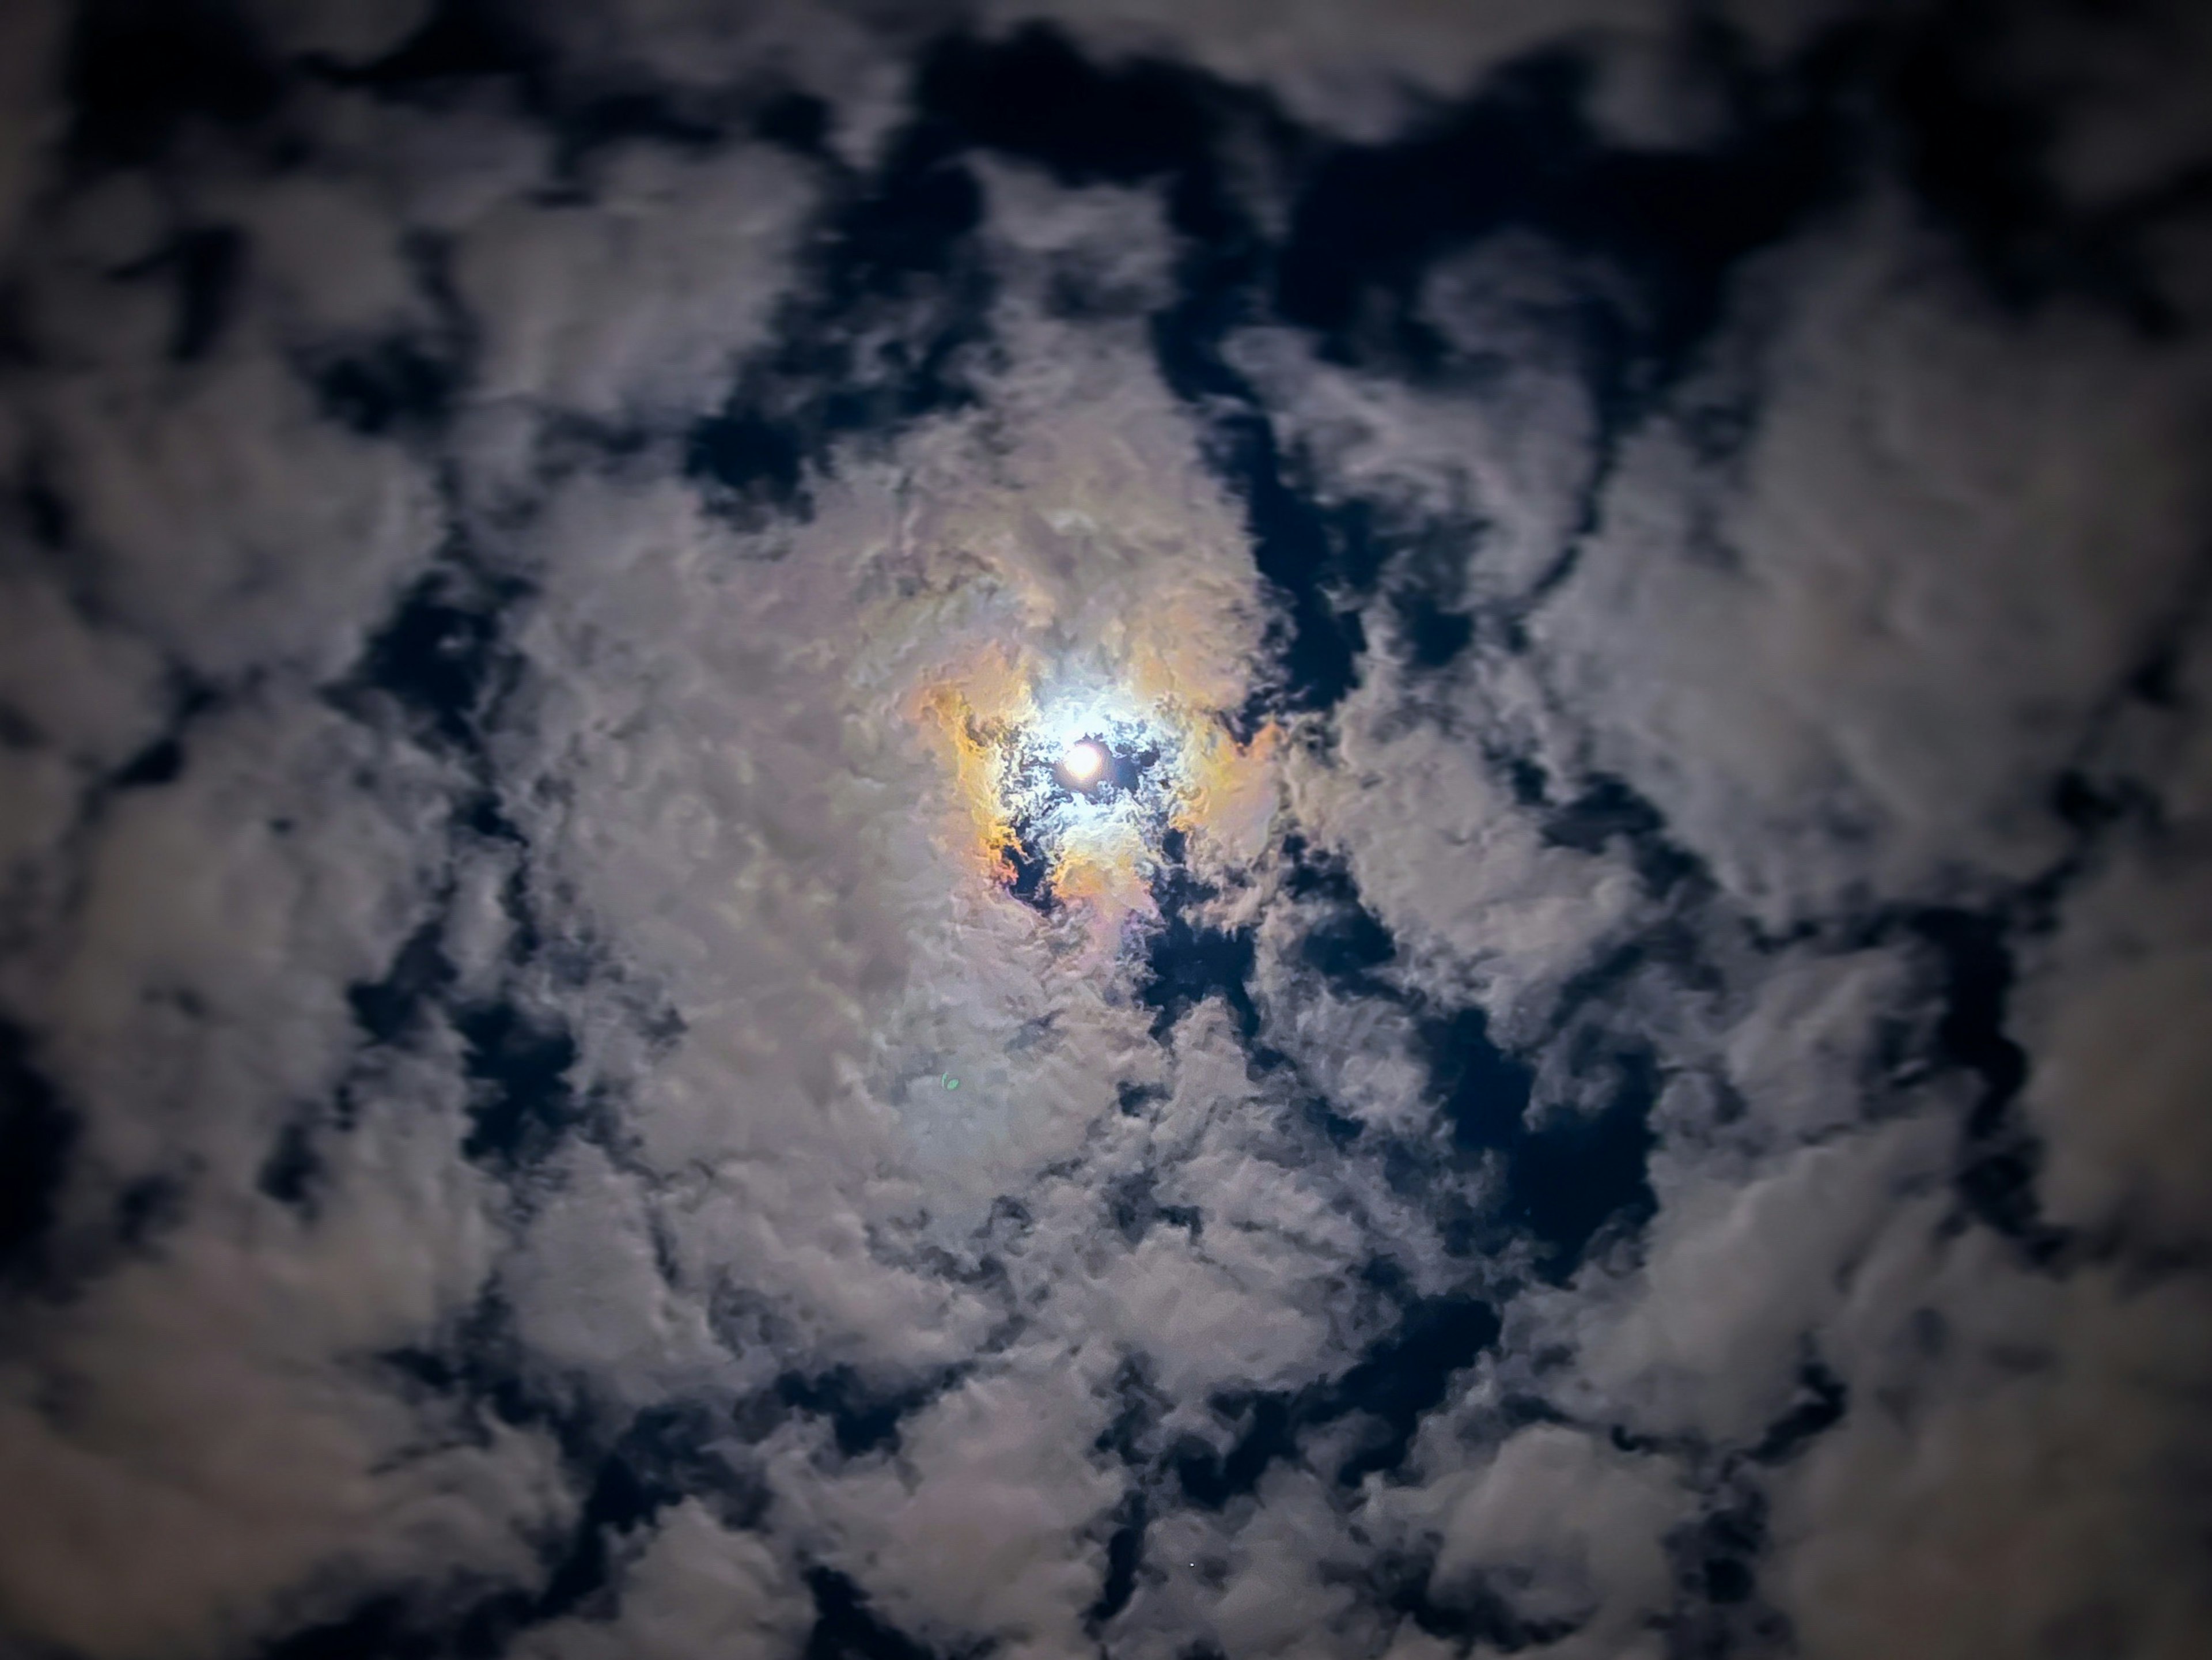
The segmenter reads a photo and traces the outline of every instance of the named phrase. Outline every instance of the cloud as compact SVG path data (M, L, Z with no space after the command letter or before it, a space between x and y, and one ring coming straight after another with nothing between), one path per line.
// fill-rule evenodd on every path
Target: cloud
M2186 1652L2206 1618L2191 1551L2173 1530L2203 1453L2179 1396L2201 1388L2205 1364L2192 1292L2178 1286L2126 1291L2094 1270L2054 1286L1990 1262L1979 1241L1939 1244L1899 1228L1869 1264L1840 1323L1852 1373L1881 1405L1850 1415L1784 1487L1777 1526L1787 1543L1781 1590L1812 1652L1840 1652L1870 1640L1912 1653L1951 1654L1972 1649L2106 1646L2153 1655ZM1960 1582L2008 1585L2005 1597L1960 1597Z
M1482 1589L1500 1598L1533 1635L1552 1628L1582 1628L1574 1639L1543 1645L1561 1653L1615 1651L1639 1622L1668 1601L1669 1572L1662 1541L1681 1509L1665 1467L1602 1450L1583 1433L1537 1425L1509 1439L1448 1513L1433 1575L1436 1591L1447 1598Z
M1964 64L1944 15L1863 18L1868 58L1816 9L1687 33L1651 9L988 9L965 32L927 12L632 6L522 18L448 7L98 10L37 92L39 13L0 192L9 301L0 556L0 1476L26 1523L0 1529L0 1630L38 1654L848 1652L1139 1655L2185 1652L2200 1629L2203 1320L2203 649L2192 121L2112 93L2156 82L2135 22ZM1085 735L1121 749L1097 810L1048 778L1054 748ZM122 97L151 38L179 66L153 103ZM2045 113L2050 149L1984 145Z
M638 1541L623 1572L620 1612L611 1620L571 1616L534 1633L520 1651L566 1660L596 1660L596 1657L635 1656L676 1660L708 1650L744 1654L785 1652L801 1643L813 1611L790 1569L757 1534L726 1528L698 1501L687 1499L676 1505L650 1536Z
M1601 715L1593 759L1635 778L1725 885L1772 927L1857 897L1889 900L2022 879L2060 856L2063 831L2044 809L2054 735L2080 723L2144 653L2191 582L2191 483L2183 463L2188 359L2123 344L2097 323L2055 318L2021 336L1899 283L1910 242L1876 260L1866 242L1833 283L1801 287L1796 331L1772 350L1769 392L1732 483L1695 482L1683 434L1661 426L1624 455L1601 532L1535 631L1563 696ZM1625 612L1648 625L1627 641L1611 624ZM1723 637L1754 644L1725 655L1712 648ZM1936 544L1947 551L1933 562L1907 551ZM2085 408L2108 412L2094 424L2069 418Z
M748 146L721 155L696 160L637 148L605 156L583 200L551 204L505 202L471 225L456 253L456 284L462 301L487 324L477 396L494 402L514 398L547 404L568 416L611 422L700 414L719 399L743 354L757 345L782 284L775 279L813 194L799 167L781 153ZM641 293L635 285L646 272L657 288ZM732 284L732 272L748 272L750 283Z
M1085 1530L1114 1503L1119 1485L1090 1447L1103 1426L1099 1401L1060 1365L1016 1365L975 1379L939 1398L902 1427L896 1455L827 1480L800 1475L784 1490L802 1532L825 1523L830 1555L870 1588L878 1606L902 1628L942 1642L988 1633L1015 1652L1062 1653L1080 1644L1080 1616L1098 1594L1100 1565Z

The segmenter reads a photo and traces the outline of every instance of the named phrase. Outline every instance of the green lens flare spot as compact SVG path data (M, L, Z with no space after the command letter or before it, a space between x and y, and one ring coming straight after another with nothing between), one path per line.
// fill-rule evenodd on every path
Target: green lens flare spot
M941 1079L944 1088L949 1091L957 1090L960 1080L948 1073L943 1075Z

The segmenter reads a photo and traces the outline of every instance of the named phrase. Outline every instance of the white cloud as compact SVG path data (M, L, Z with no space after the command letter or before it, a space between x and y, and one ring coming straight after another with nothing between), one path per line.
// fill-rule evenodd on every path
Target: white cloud
M1431 1568L1435 1607L1482 1593L1571 1657L1655 1653L1692 1591L1689 1534L1723 1484L1771 1503L1771 1550L1750 1565L1808 1654L2026 1651L2036 1645L2179 1656L2208 1613L2195 1589L2207 655L2185 627L2204 362L2069 304L2002 316L1970 296L1936 243L1878 198L1749 269L1682 408L1744 396L1745 447L1716 461L1664 410L1621 435L1578 564L1544 591L1602 470L1595 407L1561 316L1627 280L1590 256L1516 232L1438 261L1418 286L1449 371L1418 386L1329 360L1240 293L1234 365L1293 458L1291 483L1407 530L1374 593L1359 684L1335 710L1232 742L1223 718L1265 677L1266 593L1208 407L1164 384L1152 317L1190 250L1170 228L1188 184L1065 189L1025 161L976 161L995 284L956 374L968 398L804 458L811 508L742 527L684 472L684 425L727 394L794 305L841 209L880 185L766 144L605 144L554 192L550 109L623 85L734 125L775 83L832 94L838 166L865 167L907 98L911 42L767 7L728 26L643 3L545 26L569 57L528 88L446 86L415 103L326 82L287 103L300 154L278 173L211 121L158 168L61 186L34 145L0 162L21 350L5 362L0 788L9 792L1 981L27 1062L80 1121L50 1243L69 1294L13 1304L19 1329L0 1365L0 1483L46 1509L0 1542L9 1639L95 1659L221 1653L345 1614L375 1594L433 1621L467 1597L540 1585L574 1543L586 1472L636 1412L673 1407L721 1426L690 1450L764 1499L686 1493L610 1537L607 1585L521 1639L546 1660L718 1650L767 1656L800 1646L811 1618L805 1571L848 1573L874 1615L949 1652L984 1637L1012 1656L1077 1652L1109 1574L1107 1541L1141 1497L1145 1545L1114 1652L1163 1657L1212 1640L1230 1657L1443 1651L1375 1595ZM1094 8L1070 27L1118 51L1164 44L1341 134L1383 132L1538 39L1604 34L1605 131L1642 146L1688 143L1713 119L1644 9ZM1047 916L1004 891L992 744L1074 708L1125 707L1168 752L1164 787L1214 894L1184 920L1249 933L1257 1042L1194 976L1157 1039L1139 965L1158 903L1133 861L1062 867ZM1453 1168L1438 1128L1424 1023L1469 1006L1536 1077L1540 1122L1595 1101L1650 1055L1650 1225L1546 1285L1480 1230L1516 1172ZM478 743L413 735L394 698L335 690L434 563L465 568L500 594ZM1425 1414L1398 1402L1413 1456L1348 1490L1376 1402L1338 1399L1412 1297L1483 1295L1503 1304L1505 1334ZM1942 1052L2017 1042L2031 1065L2014 1110L2041 1140L2036 1195L2051 1224L2080 1231L2055 1272L1962 1213L1951 1183L1983 1078ZM331 361L402 337L451 356L451 425L379 435L324 418L312 378ZM498 1097L481 1022L505 1008L551 1036L560 1102L589 1122L556 1146L465 1156ZM2018 985L1962 1039L1911 907L2014 900ZM1398 950L1373 982L1327 984L1302 954L1327 902L1298 894L1297 836L1334 859ZM1712 873L1667 891L1560 816L1595 773L1623 779ZM198 356L173 352L182 299L158 255L180 230L234 224L245 239L226 314ZM1227 1457L1270 1390L1295 1452L1215 1508L1180 1488L1176 1450ZM358 58L388 46L417 14L320 5L284 18L281 46ZM1449 665L1406 667L1394 605L1408 589L1474 618ZM1835 1381L1840 1420L1787 1457L1752 1454L1816 1360ZM2069 188L2101 200L2155 150L2080 132ZM846 1453L834 1414L790 1405L808 1389L896 1416L894 1438ZM2089 842L2051 806L2068 768L2120 821ZM1235 169L1264 221L1297 148ZM115 775L166 734L174 779L122 788ZM416 641L425 663L465 678L466 641ZM505 1417L477 1397L489 1370L527 1401ZM2167 647L2156 696L2118 690Z
M2189 353L2151 352L2093 320L2057 312L2023 338L1911 269L1917 243L1885 235L1879 219L1770 265L1763 283L1790 282L1790 322L1761 373L1765 400L1735 488L1694 471L1682 435L1661 422L1631 441L1607 489L1602 523L1572 579L1531 623L1552 690L1593 721L1592 758L1626 774L1753 914L1777 929L1853 902L1972 897L2029 877L2060 856L2065 836L2045 805L2057 756L2143 653L2185 588L2200 510L2187 434L2202 368ZM1832 253L1809 283L1807 260Z
M1465 1487L1444 1519L1432 1579L1434 1595L1449 1601L1478 1586L1501 1597L1518 1618L1536 1626L1565 1622L1583 1627L1573 1639L1547 1649L1562 1655L1620 1651L1644 1618L1666 1606L1672 1590L1662 1536L1684 1508L1674 1476L1662 1462L1613 1453L1580 1432L1540 1424L1513 1436Z
M422 1409L374 1358L458 1315L485 1267L489 1241L477 1186L453 1167L449 1148L459 1103L438 1098L418 1073L405 1093L365 1113L313 1220L225 1194L192 1202L182 1224L66 1304L18 1316L21 1347L5 1367L0 1459L10 1492L42 1495L43 1524L15 1531L0 1561L0 1594L17 1635L98 1656L224 1653L279 1620L336 1617L368 1588L412 1582L435 1587L455 1573L526 1583L537 1572L537 1541L565 1524L570 1505L552 1445L538 1434Z
M1941 1177L1953 1133L1948 1122L1931 1117L1887 1124L1865 1134L1802 1150L1767 1176L1749 1181L1706 1175L1692 1164L1669 1184L1649 1234L1643 1266L1613 1310L1581 1314L1585 1331L1571 1395L1646 1432L1697 1435L1716 1443L1753 1445L1790 1402L1807 1333L1817 1329L1835 1307L1859 1256L1903 1196Z
M487 326L477 396L491 400L520 398L566 413L612 422L682 418L704 413L726 396L735 365L761 341L773 307L789 289L786 265L801 222L817 196L799 165L781 151L763 146L727 149L693 159L657 146L623 146L592 161L581 201L508 201L474 221L459 246L455 276L462 298Z
M1640 903L1634 877L1621 860L1550 845L1481 754L1437 722L1406 723L1390 719L1389 678L1381 674L1347 699L1335 764L1317 767L1294 755L1290 769L1291 800L1301 823L1342 849L1364 900L1402 945L1413 983L1480 999L1503 1016L1517 1013L1525 1002L1538 1004L1635 915Z
M620 1405L636 1410L672 1395L719 1393L725 1359L713 1343L704 1303L679 1301L659 1272L644 1195L635 1179L616 1171L596 1148L569 1151L551 1172L501 1281L531 1363L563 1371L611 1393Z
M319 418L307 388L273 353L244 348L197 375L179 376L163 364L125 375L63 375L37 392L41 413L59 448L57 483L82 509L87 577L103 607L198 674L224 680L274 663L319 678L336 676L359 650L362 629L437 540L431 483L420 466L392 447L356 436ZM301 549L343 548L343 560L302 559Z
M1832 1335L1862 1406L1808 1452L1776 1515L1782 1550L1778 1589L1809 1655L1863 1653L1869 1646L1915 1659L2046 1648L2178 1657L2194 1651L2209 1614L2187 1518L2207 1449L2195 1406L2212 1371L2197 1289L2184 1280L2131 1288L2107 1270L2087 1268L2061 1280L2020 1274L1986 1234L1942 1240L1928 1207L1899 1212L1879 1251L1860 1272Z
M618 1614L609 1620L567 1618L524 1637L517 1652L546 1660L685 1660L707 1651L738 1660L763 1660L796 1651L813 1611L789 1566L762 1536L726 1529L698 1500L687 1499L669 1508L648 1537L635 1542L620 1577L621 1599Z
M1365 1646L1359 1639L1372 1635L1356 1613L1358 1599L1349 1583L1360 1553L1346 1534L1323 1485L1310 1475L1276 1470L1261 1483L1255 1507L1235 1532L1221 1592L1208 1613L1231 1660L1271 1655L1308 1655L1330 1651L1337 1646Z
M900 1627L927 1634L992 1633L1021 1655L1065 1652L1079 1643L1080 1614L1097 1596L1103 1566L1085 1530L1119 1497L1119 1483L1089 1450L1105 1416L1080 1377L1034 1353L1006 1371L994 1368L948 1392L902 1425L898 1454L853 1465L830 1480L779 1473L781 1496L813 1525L834 1528L834 1557L850 1566Z

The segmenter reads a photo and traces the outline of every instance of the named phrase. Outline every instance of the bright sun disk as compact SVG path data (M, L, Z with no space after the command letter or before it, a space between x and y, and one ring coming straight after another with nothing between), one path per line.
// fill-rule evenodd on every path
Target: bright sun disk
M1088 741L1081 741L1072 745L1063 757L1062 766L1069 776L1078 783L1088 783L1099 774L1104 764L1105 756L1099 745Z

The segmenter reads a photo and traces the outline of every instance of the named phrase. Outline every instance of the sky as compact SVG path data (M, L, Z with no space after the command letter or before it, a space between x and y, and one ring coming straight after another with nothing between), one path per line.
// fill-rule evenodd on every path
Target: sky
M2211 12L2018 0L13 0L0 23L0 1643L5 1660L1476 1660L2193 1657L2212 1641L2212 719Z

